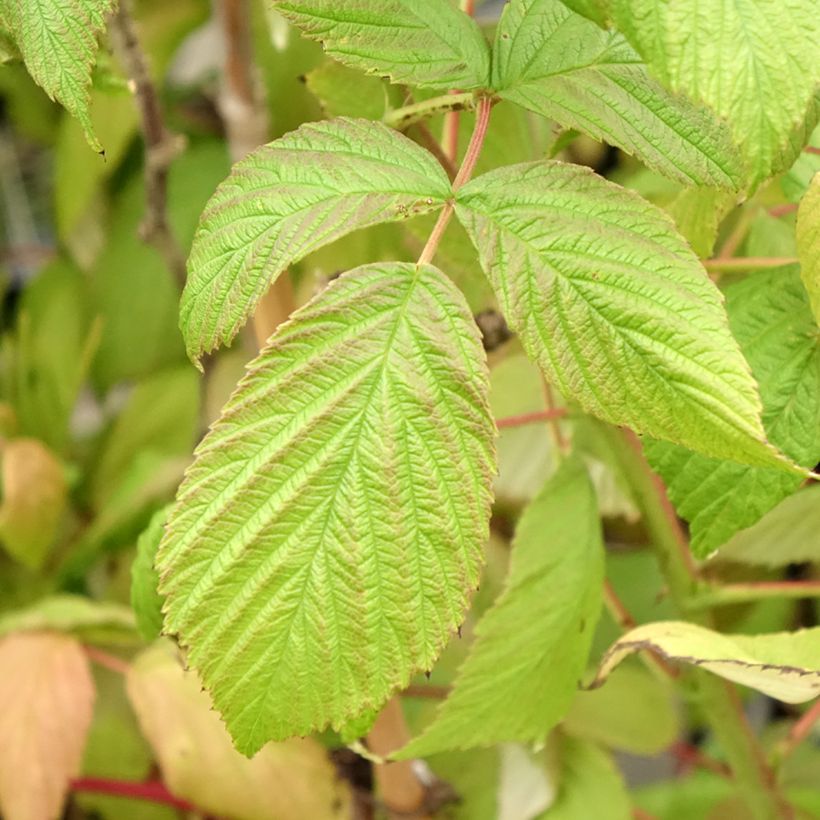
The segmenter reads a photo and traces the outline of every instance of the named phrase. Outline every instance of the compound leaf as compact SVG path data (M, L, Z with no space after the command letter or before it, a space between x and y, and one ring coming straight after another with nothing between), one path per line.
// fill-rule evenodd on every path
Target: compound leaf
M801 276L809 297L816 323L820 325L820 172L813 177L800 205L797 218L796 233L798 251L801 262Z
M763 404L763 423L770 441L796 462L810 468L820 459L820 339L797 268L791 267L757 274L726 289L727 309L731 328L758 382ZM801 478L779 470L748 466L706 457L666 442L648 442L645 451L650 463L666 482L670 497L680 515L689 521L693 553L704 558L722 545L735 533L751 525L801 485Z
M425 756L446 750L489 745L506 741L540 742L569 708L584 669L601 604L604 555L594 492L581 460L570 460L562 466L525 511L517 529L510 572L504 593L476 627L476 640L455 681L454 689L424 733L402 750L401 757Z
M380 705L417 670L430 668L452 631L462 622L470 591L476 587L487 529L494 460L494 426L488 411L488 374L477 328L462 296L438 269L398 262L361 267L341 276L277 331L257 358L201 446L181 488L155 563L161 575L160 592L167 596L165 627L178 634L241 751L252 754L267 740L306 734L331 723L336 729L366 709Z
M487 86L489 78L490 53L488 45L476 22L447 0L346 0L342 3L337 0L274 0L274 7L295 24L309 37L322 42L327 53L343 63L371 74L388 77L394 82L442 89L457 88L466 90Z
M503 97L569 127L576 128L633 154L652 168L685 184L737 189L743 185L744 171L728 127L705 108L667 90L649 76L641 58L619 33L604 31L592 22L571 12L558 0L512 0L505 9L496 37L493 83Z
M614 21L664 84L710 106L729 123L749 167L752 186L789 167L805 144L817 118L815 96L820 77L820 65L814 56L820 49L820 21L815 0L684 0L662 3L656 0L611 0L608 7Z
M799 703L815 698L820 692L820 628L758 635L727 635L687 622L665 621L642 625L626 634L609 649L602 660L593 686L602 684L610 672L625 658L632 653L644 650L650 650L668 659L698 666L729 680L755 689L785 703Z
M525 349L566 397L576 399L587 411L615 424L630 426L638 432L675 442L714 456L756 464L788 467L765 440L756 385L729 329L720 294L667 215L638 196L578 166L546 161L504 168L476 178L458 191L456 211L477 246L482 266L490 278L508 322L519 335Z
M52 99L60 103L79 121L92 148L100 153L104 149L94 134L89 109L89 91L92 70L98 50L98 36L105 30L106 15L113 10L116 4L115 0L0 0L0 20L15 42L32 77Z
M180 322L190 357L196 358L233 338L269 285L291 264L312 251L359 228L405 218L438 208L450 194L450 181L434 157L407 138L385 126L365 120L341 119L309 124L257 150L235 165L229 177L219 186L203 212L188 262L188 279L180 305Z

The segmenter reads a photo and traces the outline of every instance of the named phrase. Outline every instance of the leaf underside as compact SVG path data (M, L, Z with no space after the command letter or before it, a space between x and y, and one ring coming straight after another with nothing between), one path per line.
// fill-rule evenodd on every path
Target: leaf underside
M578 166L546 161L500 169L474 179L458 191L456 211L478 249L482 267L489 276L510 326L519 334L523 347L565 396L576 399L585 410L605 420L721 458L790 469L765 440L756 385L728 327L722 297L667 215L638 196Z
M166 630L177 632L240 750L251 755L267 740L305 734L330 724L337 728L369 707L380 705L416 671L430 668L453 630L462 622L470 594L477 584L488 521L494 461L494 426L488 411L488 375L477 329L460 292L434 267L388 263L362 267L341 276L276 332L256 360L201 446L180 490L156 561L166 602Z
M190 357L196 358L232 340L270 284L295 260L357 229L380 223L405 219L440 207L450 194L450 182L436 158L410 140L383 125L366 120L341 118L307 125L259 149L234 166L230 175L217 189L202 214L188 262L188 279L180 305L180 324Z
M620 33L604 31L592 22L569 11L559 0L511 0L506 8L495 39L494 84L503 97L551 119L626 150L652 168L684 184L736 189L742 187L745 173L729 128L707 109L693 103L681 95L672 94L650 77L641 59Z

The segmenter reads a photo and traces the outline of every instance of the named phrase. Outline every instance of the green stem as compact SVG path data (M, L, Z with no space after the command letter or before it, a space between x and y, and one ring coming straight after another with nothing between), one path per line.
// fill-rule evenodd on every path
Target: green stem
M804 599L820 597L820 580L808 580L806 581L778 581L739 583L704 588L690 600L689 605L694 609L754 602L771 598Z
M704 260L704 266L708 272L741 273L763 270L796 264L799 260L795 257L746 257L723 259L719 258Z
M435 115L452 111L471 110L476 106L477 98L474 92L459 93L442 95L387 112L384 116L382 121L391 127L402 130L420 121Z
M679 611L686 614L692 621L706 627L714 627L712 616L708 610L692 610L692 604L699 590L699 584L685 538L661 481L650 469L643 455L640 443L633 433L623 433L615 428L607 428L610 444L642 515L669 587L670 596ZM786 820L794 815L777 793L773 775L767 764L759 742L750 729L733 686L722 679L701 670L691 669L684 677L727 757L740 793L756 820Z

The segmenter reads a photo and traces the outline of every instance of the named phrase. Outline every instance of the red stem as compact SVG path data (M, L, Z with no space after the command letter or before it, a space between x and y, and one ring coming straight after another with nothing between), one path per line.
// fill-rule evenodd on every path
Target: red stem
M161 781L155 781L137 782L95 777L82 777L72 780L70 786L72 792L81 792L103 794L157 803L169 806L182 811L196 811L196 807L190 803L173 795Z
M817 700L799 719L792 727L783 745L783 757L790 755L809 735L817 722L820 721L820 700Z
M84 647L85 652L89 659L101 666L122 675L126 674L129 670L129 666L128 662L122 659L96 647L88 645Z
M812 154L816 155L820 155L820 148L812 146L806 146L803 150L804 153Z
M510 428L514 428L537 423L547 422L567 416L567 408L555 408L542 411L537 411L529 413L501 418L497 420L497 426L499 429Z

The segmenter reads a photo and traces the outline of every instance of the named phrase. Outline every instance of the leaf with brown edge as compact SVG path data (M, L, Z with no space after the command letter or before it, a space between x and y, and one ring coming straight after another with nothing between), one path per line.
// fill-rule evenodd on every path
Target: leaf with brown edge
M70 779L79 773L86 738L91 722L95 691L87 658L80 644L72 638L59 634L42 632L8 635L0 641L0 705L0 809L5 820L56 820L60 815Z

